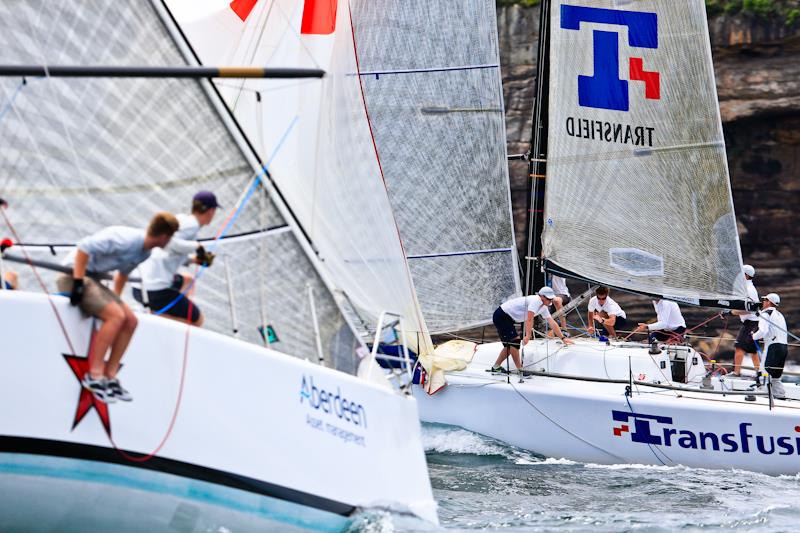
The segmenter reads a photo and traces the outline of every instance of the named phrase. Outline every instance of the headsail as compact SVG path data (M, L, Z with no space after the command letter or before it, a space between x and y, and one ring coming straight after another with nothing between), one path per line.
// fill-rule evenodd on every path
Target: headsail
M213 190L226 210L232 209L254 181L259 166L243 148L209 83L169 79L108 79L0 78L2 105L0 116L0 192L11 204L10 213L24 242L71 243L105 226L118 224L142 227L156 210L187 211L193 194L200 188ZM249 202L235 216L227 235L242 235L223 243L218 250L229 265L240 337L259 343L262 314L277 336L273 349L317 361L311 308L313 299L326 363L342 370L355 372L357 340L306 253L279 198L266 195L264 184L257 186ZM99 0L79 11L68 3L17 0L0 5L0 24L6 44L0 51L0 62L9 63L128 65L187 65L187 60L156 4ZM206 316L206 327L229 334L231 330L225 269L219 260L199 281L196 299ZM220 212L213 226L200 235L211 238L225 217ZM282 125L284 132L291 136L291 122ZM267 177L261 173L271 195L274 191Z
M513 235L495 5L494 0L408 0L392 2L352 0L351 8L358 66L374 139L386 184L425 320L432 332L452 331L486 323L499 302L519 292L516 250Z
M281 0L255 2L243 18L233 13L225 0L206 2L207 10L201 10L193 0L168 0L168 4L203 62L214 64L222 58L233 58L242 64L325 68L327 75L321 82L250 80L238 84L218 83L227 103L240 120L249 138L264 153L268 153L275 140L282 135L281 125L297 117L297 132L276 156L269 168L313 243L323 267L357 313L366 330L374 329L380 314L385 311L400 315L409 340L425 353L433 348L418 306L411 276L404 256L370 132L358 77L348 1L328 2Z
M643 0L636 2L554 0L551 10L550 75L547 180L543 250L548 268L605 284L694 304L734 306L746 299L741 258L713 71L705 8L702 1Z

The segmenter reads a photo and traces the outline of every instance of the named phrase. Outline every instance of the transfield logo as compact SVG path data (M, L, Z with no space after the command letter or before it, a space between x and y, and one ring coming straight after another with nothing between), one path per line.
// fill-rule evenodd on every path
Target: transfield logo
M619 78L620 69L619 32L593 29L593 76L578 75L579 106L624 111L629 111L629 81ZM658 49L658 33L657 14L652 13L567 5L561 5L561 29L580 31L582 22L627 27L628 43L633 48ZM643 57L629 57L627 70L630 81L644 82L645 99L660 100L660 72L645 70Z
M614 436L619 437L629 436L632 442L650 445L715 451L719 452L770 455L800 455L800 435L790 436L760 435L752 430L752 423L746 422L739 423L735 430L725 433L718 433L710 431L694 431L675 427L672 417L612 410L613 421L622 423L612 428ZM795 426L794 430L796 434L800 434L800 426Z
M348 399L342 393L338 386L335 393L315 385L313 377L303 375L300 390L300 404L306 404L315 411L320 411L360 427L367 428L367 418L366 411L362 404Z

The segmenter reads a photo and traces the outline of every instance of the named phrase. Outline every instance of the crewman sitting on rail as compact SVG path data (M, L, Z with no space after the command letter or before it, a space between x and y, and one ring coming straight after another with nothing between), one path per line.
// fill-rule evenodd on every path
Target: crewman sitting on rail
M219 206L216 196L211 191L199 191L192 199L191 214L176 214L180 227L166 248L159 250L154 250L149 258L139 266L142 282L147 291L147 300L145 301L139 284L133 284L133 296L137 301L150 307L153 312L174 320L191 323L196 326L202 326L204 318L199 308L185 293L192 282L192 276L178 273L179 268L188 261L207 267L213 263L214 254L207 251L196 239L201 228L210 224Z
M733 314L739 316L742 323L735 342L734 365L732 376L739 376L741 373L741 367L745 353L750 354L754 368L758 369L760 365L756 344L752 339L752 335L757 329L759 324L757 315L751 311L733 310ZM755 269L750 265L743 265L743 272L747 294L747 301L756 305L759 301L758 293L754 285L752 280L755 275Z
M764 340L764 369L771 377L773 395L778 398L785 398L785 391L781 382L781 378L788 351L787 328L785 318L777 308L780 304L780 296L775 293L770 293L763 298L762 309L759 316L758 328L752 335L753 341Z
M170 213L160 212L151 219L147 230L121 226L110 226L81 240L64 261L64 265L72 268L72 275L61 274L56 280L58 291L69 295L71 305L79 307L84 313L104 321L91 344L91 351L88 355L89 370L82 379L82 385L99 400L108 403L118 400L131 401L132 397L122 386L117 377L121 360L137 326L137 320L129 306L119 298L129 275L138 265L149 257L153 248L166 246L178 227L178 220ZM100 276L115 271L113 292L90 276ZM107 363L104 357L110 346L111 352Z
M655 341L670 342L680 342L686 329L686 324L681 312L677 303L663 299L653 300L653 304L657 315L656 321L649 324L639 323L634 331L639 332L647 329L649 333L648 339L651 343Z
M561 311L562 307L571 303L571 296L565 278L555 275L551 275L551 286L555 294L553 302L556 312ZM562 314L559 319L561 328L565 336L570 336L569 332L565 329L567 328L566 315Z
M510 353L517 369L521 371L522 365L519 353L520 337L515 324L524 322L524 336L522 340L522 345L527 344L530 339L535 316L540 316L546 320L556 335L566 344L572 344L571 340L565 338L558 325L552 318L548 308L552 303L555 297L554 291L549 287L543 287L534 295L514 298L503 303L495 311L493 315L493 321L504 347L492 368L491 372L506 372L501 363L506 361Z
M618 303L609 296L609 287L601 286L595 290L595 295L590 300L588 304L588 334L594 334L596 330L595 325L596 321L599 325L599 332L603 335L614 339L617 335L616 330L625 328L627 323L626 314L621 308Z

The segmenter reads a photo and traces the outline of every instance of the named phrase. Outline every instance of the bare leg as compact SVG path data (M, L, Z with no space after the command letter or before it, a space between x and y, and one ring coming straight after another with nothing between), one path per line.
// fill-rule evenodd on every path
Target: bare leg
M521 361L518 348L513 347L509 348L505 346L501 351L494 365L495 366L501 366L505 362L508 357L509 350L510 350L511 356L516 367L518 369L522 367Z
M759 373L760 365L760 359L758 354L756 353L751 353L750 355L755 369L757 374Z
M741 374L741 367L743 360L745 352L742 348L736 347L734 355L734 366L733 373L737 374Z
M104 359L107 351L117 337L125 321L125 313L121 306L115 302L106 305L100 313L98 317L104 322L96 334L89 357L89 370L91 377L99 379L105 374L105 364Z
M616 322L616 315L613 315L607 319L607 322L605 323L605 327L608 333L609 337L613 338L616 337L616 332L614 326Z
M111 354L105 369L105 374L107 378L111 379L115 378L119 368L121 360L128 346L138 324L138 320L131 310L125 303L121 305L124 315L124 320L119 332L111 347Z

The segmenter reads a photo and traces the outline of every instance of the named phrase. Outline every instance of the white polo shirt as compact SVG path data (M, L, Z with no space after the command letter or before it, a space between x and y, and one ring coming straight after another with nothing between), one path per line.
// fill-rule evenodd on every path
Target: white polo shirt
M533 312L535 316L539 316L550 319L551 315L548 308L543 302L541 298L537 295L530 296L520 297L514 298L503 303L500 307L505 312L516 322L525 322L528 311Z
M765 344L765 352L771 344L787 344L788 340L787 335L787 330L785 318L776 308L771 308L761 312L759 319L759 326L757 331L753 333L753 339L758 340L763 339Z
M664 330L673 331L679 327L687 327L677 303L663 299L653 303L657 316L657 322L648 325L649 331L660 330Z
M618 303L613 300L610 296L607 296L603 304L601 306L597 297L598 296L593 296L590 300L588 306L588 310L592 312L599 312L604 311L610 316L616 316L627 319L626 314L621 308Z
M745 280L747 292L747 301L752 303L756 303L760 301L758 293L754 285L752 280ZM751 313L746 315L742 315L738 318L740 318L741 322L750 321L758 321L759 317L754 313Z
M199 244L195 239L201 229L195 216L190 214L178 214L179 227L166 249L155 249L148 260L140 265L139 270L147 291L153 291L167 289L172 285L174 276L182 265L187 261L187 256L196 251Z

